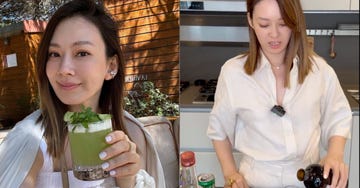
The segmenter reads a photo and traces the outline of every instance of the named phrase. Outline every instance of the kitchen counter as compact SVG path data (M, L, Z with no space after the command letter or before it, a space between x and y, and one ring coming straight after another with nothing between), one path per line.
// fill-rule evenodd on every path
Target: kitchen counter
M359 115L359 102L354 99L354 97L352 97L350 92L347 91L350 90L359 90L359 86L357 85L344 85L346 84L342 85L342 87L346 96L348 100L353 113L353 115Z
M182 92L180 96L180 109L181 111L185 110L189 108L194 109L194 108L200 111L207 110L205 111L210 111L213 105L213 103L194 104L193 105L193 100L199 95L199 91L201 87L202 86L197 86L191 85L182 91Z

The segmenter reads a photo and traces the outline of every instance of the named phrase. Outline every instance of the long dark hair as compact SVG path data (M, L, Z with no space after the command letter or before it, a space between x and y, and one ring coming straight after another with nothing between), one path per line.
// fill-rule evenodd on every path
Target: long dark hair
M41 41L37 55L37 77L39 86L40 102L40 107L42 111L42 115L38 121L42 120L42 125L45 131L44 133L48 146L48 152L55 158L59 157L64 151L65 139L68 133L63 118L64 114L68 110L68 106L61 102L51 86L46 73L46 66L48 59L48 49L55 30L59 23L66 19L76 16L80 16L91 22L98 28L106 46L106 55L108 58L116 55L118 58L118 68L116 76L110 80L104 81L99 101L99 107L102 113L108 113L112 115L113 119L113 130L122 130L127 133L123 123L124 68L124 65L118 35L118 26L112 17L106 10L102 4L97 4L92 0L74 0L65 4L57 10L48 23L44 34Z

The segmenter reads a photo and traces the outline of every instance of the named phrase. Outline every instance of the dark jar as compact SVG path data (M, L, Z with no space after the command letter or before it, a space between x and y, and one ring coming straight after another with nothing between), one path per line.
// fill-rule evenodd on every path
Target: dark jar
M311 164L304 169L299 169L297 172L297 177L299 181L303 181L306 188L326 188L327 185L331 185L332 173L331 169L328 177L326 180L323 176L323 167L319 164Z

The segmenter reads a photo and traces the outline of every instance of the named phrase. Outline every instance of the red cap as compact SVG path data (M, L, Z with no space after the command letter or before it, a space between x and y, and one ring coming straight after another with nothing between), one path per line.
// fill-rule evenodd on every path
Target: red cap
M189 167L195 164L195 156L194 152L190 151L184 151L186 152L182 152L181 155L181 165L184 167Z

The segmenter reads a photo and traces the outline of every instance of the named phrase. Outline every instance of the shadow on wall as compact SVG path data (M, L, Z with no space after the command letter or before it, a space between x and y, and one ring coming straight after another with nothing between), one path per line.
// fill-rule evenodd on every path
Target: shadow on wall
M179 0L142 1L133 0L123 1L112 1L105 1L109 10L119 22L119 31L120 41L124 54L127 80L126 87L127 91L133 90L136 82L148 80L154 83L156 87L166 94L174 101L178 101L179 93Z

